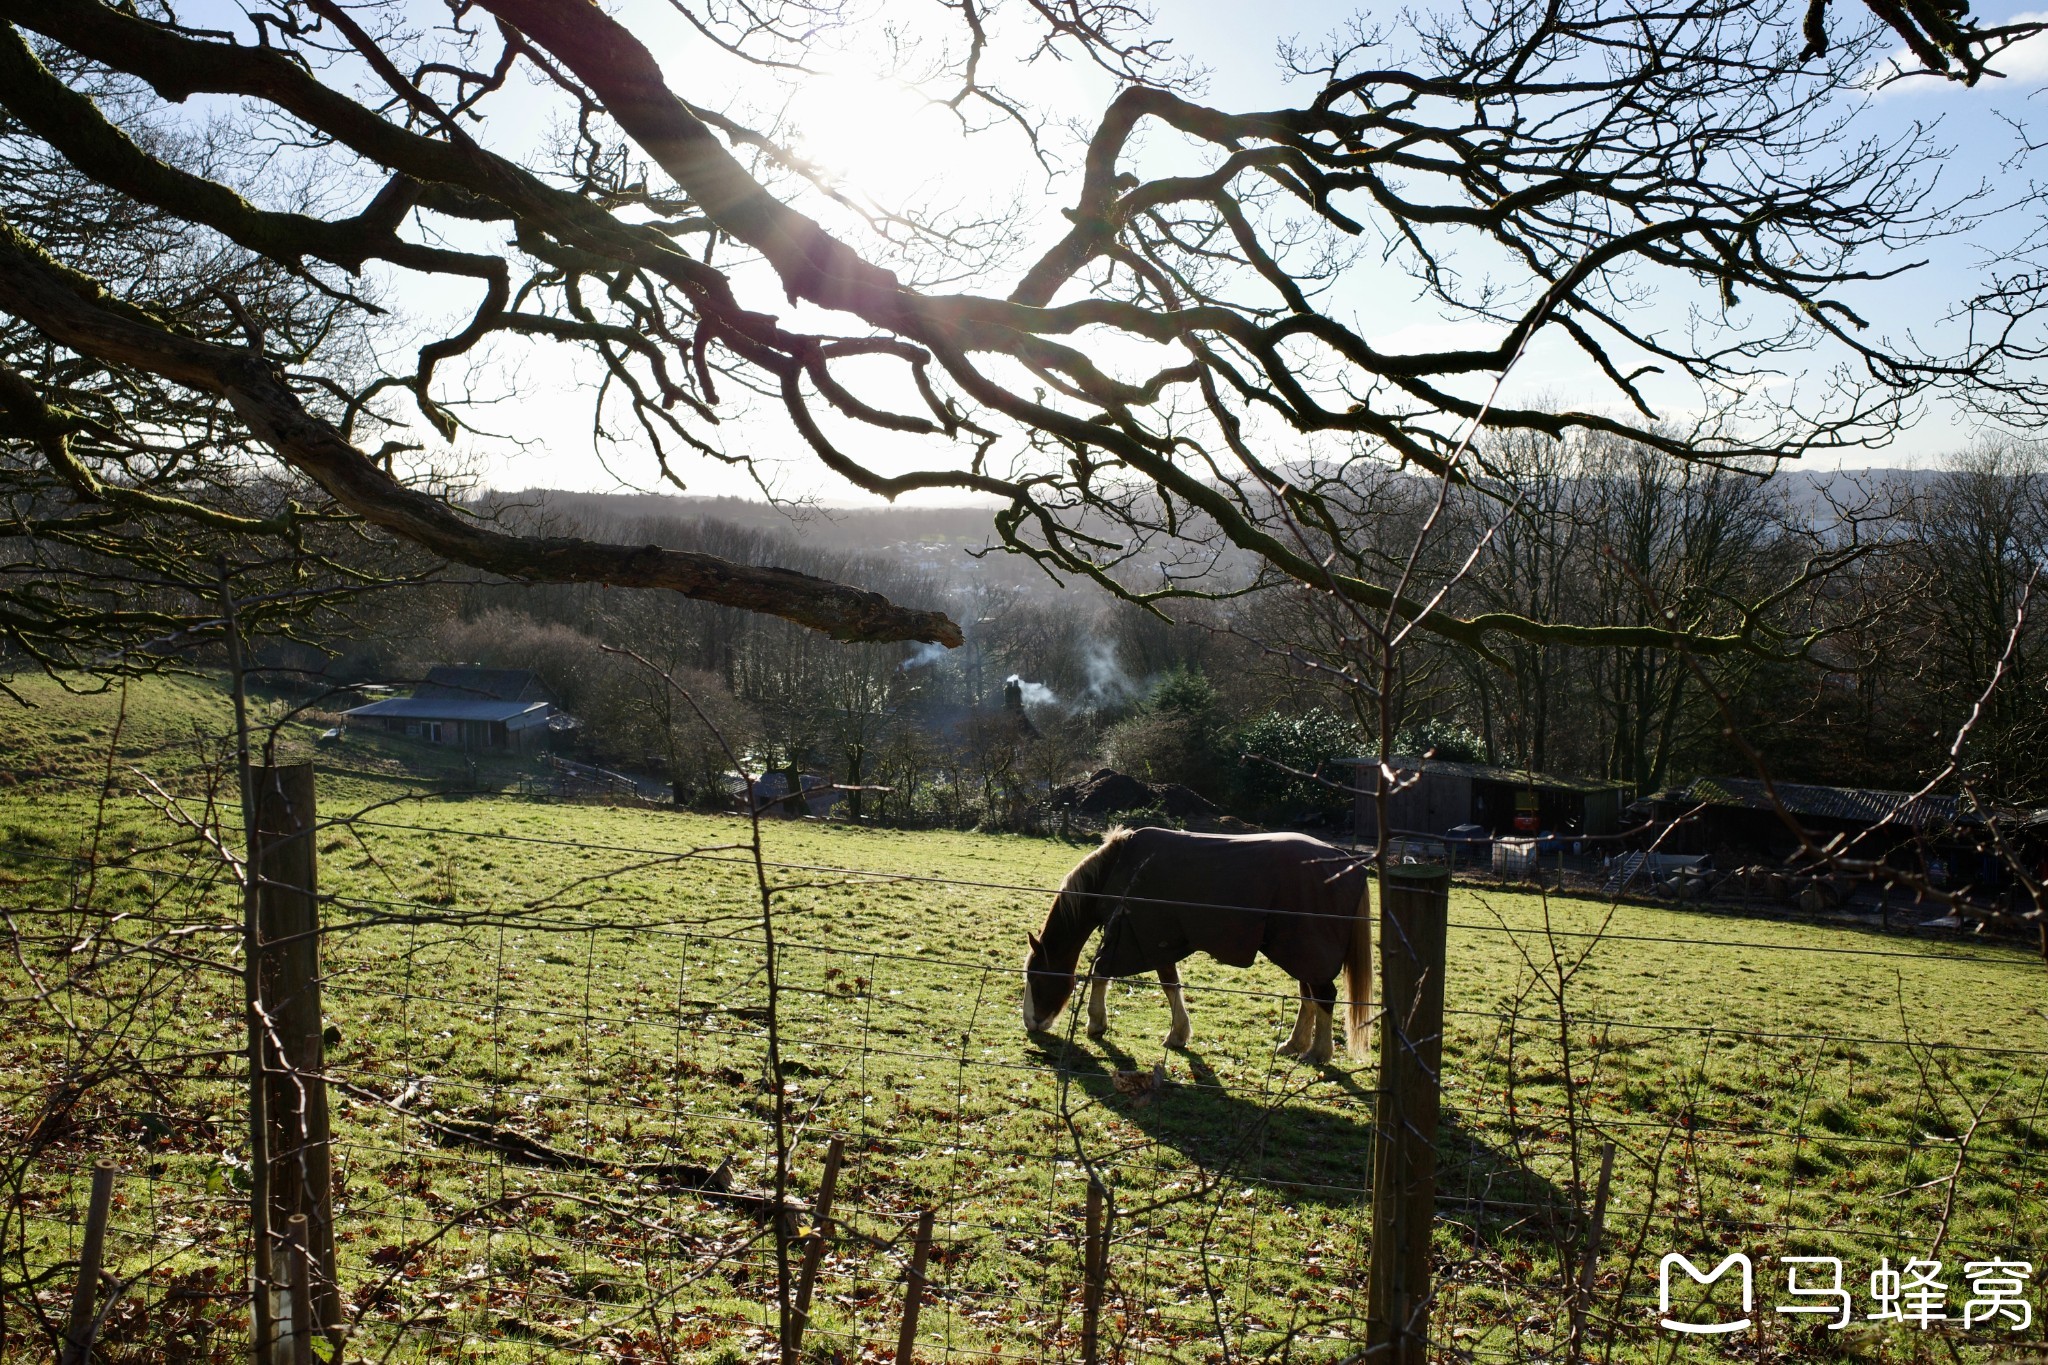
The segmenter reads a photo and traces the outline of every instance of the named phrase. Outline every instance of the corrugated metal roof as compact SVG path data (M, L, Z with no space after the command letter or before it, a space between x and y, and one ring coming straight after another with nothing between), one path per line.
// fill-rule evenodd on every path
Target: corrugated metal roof
M1762 780L1753 778L1700 778L1675 794L1679 800L1718 806L1762 810L1772 810L1771 789L1786 811L1797 816L1870 824L1888 819L1909 828L1982 823L1982 813L1958 796L1937 794L1918 796L1906 792L1779 783L1767 790Z
M531 715L536 722L552 709L547 702L531 702L411 697L381 700L343 713L346 718L382 718L509 723Z
M1398 771L1413 773L1418 771L1532 788L1587 793L1627 789L1624 783L1532 772L1484 764L1408 756L1396 756L1390 761ZM1377 758L1362 757L1338 760L1345 764L1370 768L1378 764Z

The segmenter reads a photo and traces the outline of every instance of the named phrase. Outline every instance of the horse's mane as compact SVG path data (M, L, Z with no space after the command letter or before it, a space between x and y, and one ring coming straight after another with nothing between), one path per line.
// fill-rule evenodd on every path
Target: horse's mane
M1087 893L1097 889L1105 877L1116 850L1131 837L1134 831L1127 827L1119 825L1106 832L1100 845L1090 853L1068 873L1060 888L1062 894L1069 892Z
M1110 874L1119 852L1135 831L1125 826L1116 826L1105 833L1100 844L1070 871L1062 883L1045 927L1049 935L1058 921L1077 921L1092 926L1101 922L1101 914L1088 915L1096 907L1089 895L1099 890Z

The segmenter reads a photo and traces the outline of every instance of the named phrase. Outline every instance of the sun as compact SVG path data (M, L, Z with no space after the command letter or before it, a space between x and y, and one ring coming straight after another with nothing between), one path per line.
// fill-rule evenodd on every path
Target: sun
M901 199L966 173L959 123L950 109L896 82L851 73L806 78L791 95L786 114L793 149L840 182L843 189L877 200Z

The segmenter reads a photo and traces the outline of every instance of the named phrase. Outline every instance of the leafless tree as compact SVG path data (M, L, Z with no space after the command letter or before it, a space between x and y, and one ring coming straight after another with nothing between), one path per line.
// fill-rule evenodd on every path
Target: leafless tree
M107 213L156 222L296 299L273 317L217 286L172 309L100 251L101 229L75 234L9 183L0 230L0 308L51 360L6 364L8 446L90 516L171 517L290 542L310 514L508 578L652 587L775 614L844 638L959 641L953 622L840 584L689 552L518 533L466 515L440 480L410 481L394 458L415 430L449 441L476 420L460 367L493 341L543 339L579 349L601 373L594 423L633 431L664 473L686 456L752 465L757 440L727 437L721 419L757 394L823 469L881 497L937 489L995 498L1008 547L1144 602L1203 592L1219 555L1234 554L1455 643L1670 645L1683 626L1443 611L1395 593L1402 575L1341 557L1342 489L1361 462L1452 473L1465 428L1623 439L1677 460L1723 462L1836 448L1887 435L1917 393L2023 358L2004 335L1938 356L1889 345L1844 295L1899 268L1897 251L1955 228L1964 202L1936 198L1929 138L1865 139L1855 117L1875 61L1902 38L1926 69L1972 80L2027 26L1979 26L1956 10L1619 0L1456 8L1383 35L1361 28L1293 59L1314 93L1301 107L1236 114L1195 101L1140 11L1108 0L1029 4L1024 56L1085 56L1121 86L1095 125L1061 238L1008 276L987 253L1002 226L878 211L807 162L775 126L751 127L671 77L627 17L527 0L462 2L430 28L397 11L318 0L251 5L236 33L195 26L172 3L120 9L94 0L0 2L0 100L25 146L89 185ZM162 392L317 504L246 515L150 464L163 439L149 414L78 402L79 392ZM1486 339L1410 354L1377 346L1342 290L1360 253L1375 250ZM792 0L768 9L676 6L681 18L763 82L802 80L805 52L838 8ZM1023 127L1042 156L1055 153L1026 99L984 77L992 38L977 6L945 6L936 17L962 26L923 88L946 108ZM398 365L331 342L425 282L469 292L475 311ZM1548 339L1576 350L1609 387L1581 408L1490 406L1474 391ZM191 130L171 106L201 96L240 102L244 153L218 158L151 129ZM495 150L500 107L551 100L565 134L529 161ZM1817 348L1837 363L1822 400L1789 402L1762 383ZM1732 627L1686 640L1701 655L1755 647L1756 622L1738 611ZM1692 319L1672 330L1639 306L1655 296Z
M2041 764L2041 632L2026 604L2048 551L2048 457L2033 443L1998 441L1978 445L1954 456L1911 504L1902 549L1907 575L1923 588L1909 599L1919 610L1911 627L1899 633L1933 716L1965 715L1980 695L1986 696L1964 756L1973 777L1996 800L2032 804L2048 793L2048 773ZM2002 678L1999 687L1984 692L1996 674Z

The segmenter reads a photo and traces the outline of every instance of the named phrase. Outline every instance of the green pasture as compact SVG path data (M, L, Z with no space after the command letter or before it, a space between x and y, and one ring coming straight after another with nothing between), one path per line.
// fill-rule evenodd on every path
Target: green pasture
M728 1164L735 1185L772 1185L775 1083L783 1087L796 1196L813 1195L829 1134L846 1139L841 1238L820 1272L809 1347L819 1359L893 1354L908 1226L929 1207L937 1227L919 1354L981 1360L1074 1358L1079 1328L1078 1233L1091 1169L1116 1204L1104 1331L1119 1356L1355 1360L1362 1340L1374 1066L1303 1067L1272 1055L1294 1013L1293 985L1273 970L1186 964L1193 1046L1167 1053L1165 1003L1147 982L1112 991L1109 1038L1025 1036L1017 1002L1024 937L1082 847L1043 840L771 821L762 831L774 895L781 1077L769 1076L762 910L739 818L434 795L405 781L405 746L312 751L294 730L285 745L320 762L327 1016L332 1020L342 1277L359 1322L349 1359L760 1359L773 1343L774 1248L747 1214L663 1181L656 1163ZM2008 1360L2039 1350L2048 1270L2048 968L1999 947L1458 887L1452 896L1434 1337L1441 1359L1561 1359L1566 1295L1603 1140L1618 1151L1589 1329L1596 1360ZM1 960L4 1153L30 1152L1 1264L10 1356L40 1355L24 1305L62 1299L85 1166L104 1153L125 1167L109 1270L140 1277L110 1321L109 1360L231 1360L239 1346L221 1292L237 1283L236 1201L243 1186L233 894L199 836L218 785L188 769L139 798L151 754L125 754L103 805L107 720L68 700L63 733L83 735L0 793L0 885L16 940ZM1886 1257L1943 1259L1959 1318L1964 1260L2033 1261L2030 1331L1822 1324L1781 1314L1784 1255L1838 1255L1853 1289ZM1688 1341L1657 1328L1657 1260L1678 1251L1705 1266L1738 1249L1758 1265L1756 1327L1722 1341ZM504 1156L421 1126L421 1114L523 1136L584 1159L572 1170ZM82 1072L97 1082L50 1130L51 1095ZM8 753L42 755L35 726L9 713ZM158 687L219 721L200 683Z

